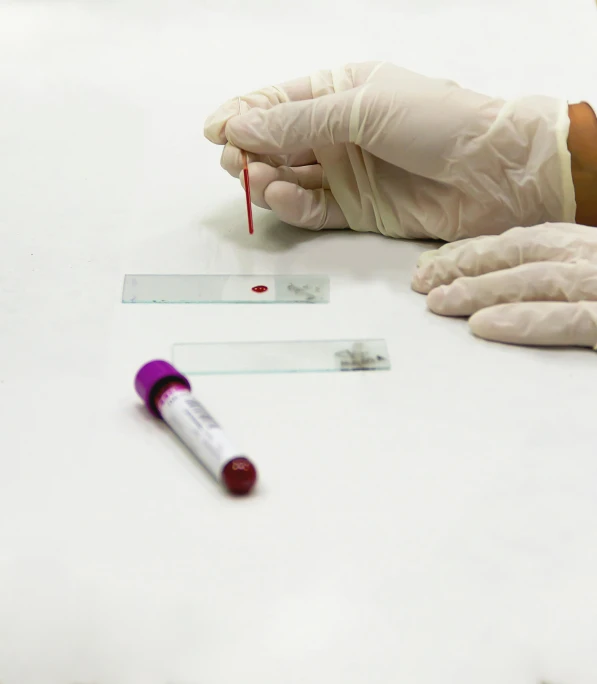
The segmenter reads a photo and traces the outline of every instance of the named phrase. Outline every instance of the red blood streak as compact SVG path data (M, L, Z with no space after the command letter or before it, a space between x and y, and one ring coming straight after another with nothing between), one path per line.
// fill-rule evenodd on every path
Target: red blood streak
M263 285L259 285L252 288L252 292L253 291L257 293L263 293L268 291L268 287Z
M253 235L254 231L252 206L251 199L249 172L247 162L246 153L244 156L244 166L243 173L245 186L246 200L247 216L248 220L249 234Z

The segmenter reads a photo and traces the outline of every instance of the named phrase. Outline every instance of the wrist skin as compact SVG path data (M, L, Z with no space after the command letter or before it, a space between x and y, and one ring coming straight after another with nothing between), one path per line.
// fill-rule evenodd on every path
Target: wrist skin
M569 105L570 129L568 139L568 147L572 160L572 175L575 191L577 209L576 214L576 223L597 227L597 118L591 106L586 103Z

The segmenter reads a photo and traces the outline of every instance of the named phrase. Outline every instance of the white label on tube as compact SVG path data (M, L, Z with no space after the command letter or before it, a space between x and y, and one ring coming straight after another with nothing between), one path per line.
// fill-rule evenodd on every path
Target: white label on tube
M228 439L219 425L200 402L196 400L189 391L179 386L174 386L169 388L162 394L157 403L157 407L163 419L198 459L212 474L215 478L219 479L223 468L233 458L237 457L241 454Z

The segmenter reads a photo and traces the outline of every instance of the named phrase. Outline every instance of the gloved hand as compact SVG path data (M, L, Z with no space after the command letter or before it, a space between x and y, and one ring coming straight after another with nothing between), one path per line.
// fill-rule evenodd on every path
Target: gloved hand
M597 347L597 228L571 224L546 224L528 228L514 228L499 236L479 237L443 246L437 250L422 254L412 284L416 291L428 294L428 306L435 313L451 316L470 316L470 327L476 335L494 341L533 345Z
M204 134L214 143L225 145L221 165L237 178L242 173L241 149L250 153L251 191L256 204L274 211L284 222L312 229L349 227L358 231L376 231L396 238L437 238L448 241L484 234L498 234L514 226L575 220L575 202L567 141L569 125L568 108L564 101L538 96L507 102L462 89L453 82L428 78L387 63L352 64L335 71L325 71L275 87L270 87L229 101L207 120Z

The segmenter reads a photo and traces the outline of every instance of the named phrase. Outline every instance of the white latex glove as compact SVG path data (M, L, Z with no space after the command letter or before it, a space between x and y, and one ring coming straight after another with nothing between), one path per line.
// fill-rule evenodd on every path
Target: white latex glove
M472 331L480 337L501 342L532 345L597 347L597 228L571 224L546 224L528 228L514 228L499 236L479 237L448 245L422 255L413 279L413 288L420 293L428 293L428 306L435 313L450 316L472 316L469 321Z
M214 143L225 145L221 165L237 178L242 173L241 149L250 152L251 191L256 204L274 211L284 222L313 229L349 227L359 231L377 231L388 236L410 238L431 237L449 241L484 234L498 234L516 225L533 225L547 221L575 221L575 202L567 140L570 123L567 102L539 96L507 102L463 89L453 82L428 78L387 63L362 63L327 71L231 100L210 116L205 125L205 136Z

